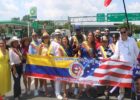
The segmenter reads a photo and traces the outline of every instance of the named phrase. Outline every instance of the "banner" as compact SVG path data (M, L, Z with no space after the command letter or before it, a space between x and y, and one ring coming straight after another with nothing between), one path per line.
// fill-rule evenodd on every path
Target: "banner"
M136 95L139 95L140 93L140 64L137 64L133 69L133 86L132 89L134 93L135 91Z
M53 57L49 56L45 57L34 55L28 55L27 58L26 72L25 72L27 76L32 77L46 79L53 80L57 80L67 82L83 84L92 85L90 86L97 85L105 85L112 86L125 87L129 88L131 87L132 79L132 75L131 66L128 65L128 63L114 60L104 60L100 61L95 59L87 59L68 57Z

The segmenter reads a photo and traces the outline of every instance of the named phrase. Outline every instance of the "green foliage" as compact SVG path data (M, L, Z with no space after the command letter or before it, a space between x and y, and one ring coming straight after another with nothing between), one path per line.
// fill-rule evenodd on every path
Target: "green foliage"
M13 17L15 18L11 18L11 21L20 21L20 17Z
M133 33L140 33L140 26L130 23L129 22L130 31ZM123 24L118 25L119 30L121 27L128 27L127 23L123 23Z
M30 21L30 16L28 15L24 15L22 19L22 21Z
M68 22L64 24L63 27L65 29L71 29L72 27L70 23Z

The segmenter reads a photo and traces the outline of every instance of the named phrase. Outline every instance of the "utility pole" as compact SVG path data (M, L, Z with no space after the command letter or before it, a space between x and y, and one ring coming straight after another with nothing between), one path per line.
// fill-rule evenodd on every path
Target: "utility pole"
M127 23L127 28L130 29L128 18L126 7L125 2L125 0L123 0L124 9L125 11L125 15Z

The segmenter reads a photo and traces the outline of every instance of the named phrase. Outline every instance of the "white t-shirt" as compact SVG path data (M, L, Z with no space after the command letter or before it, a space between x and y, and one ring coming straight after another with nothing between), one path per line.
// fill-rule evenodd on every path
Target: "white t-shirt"
M10 64L10 65L19 64L21 63L21 60L18 54L14 52L14 50L10 48L9 51Z
M59 56L59 48L62 46L60 44L54 41L52 41L50 45L51 47L50 55L51 54L55 56Z

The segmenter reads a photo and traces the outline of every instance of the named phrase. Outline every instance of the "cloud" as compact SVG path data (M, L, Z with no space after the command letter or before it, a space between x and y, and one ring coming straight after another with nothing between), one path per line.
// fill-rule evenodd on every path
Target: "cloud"
M130 4L128 4L132 6L128 6L128 11L133 12L140 12L140 2L133 2Z
M95 16L97 12L98 13L103 13L118 12L123 11L123 7L122 2L121 0L116 0L112 1L112 2L108 7L104 7L104 0L1 0L0 9L0 15L4 18L9 18L19 16L19 17L23 16L27 14L29 14L29 9L34 6L36 6L38 11L38 19L44 20L51 19L67 19L68 16ZM136 1L130 4L132 5L127 7L129 11L138 11L139 8L140 10L140 2Z
M0 10L1 8L0 13L1 18L8 19L12 18L13 17L18 17L17 13L18 14L19 13L19 9L16 5L13 0L2 0L0 4Z
M38 17L41 19L56 19L67 18L69 16L92 16L97 14L95 13L102 13L107 11L109 12L117 10L117 4L114 3L107 8L105 8L103 4L103 0L97 0L99 1L95 0L32 0L29 2L30 1L26 1L24 5L26 9L28 9L32 7L32 6L36 6L38 9Z

